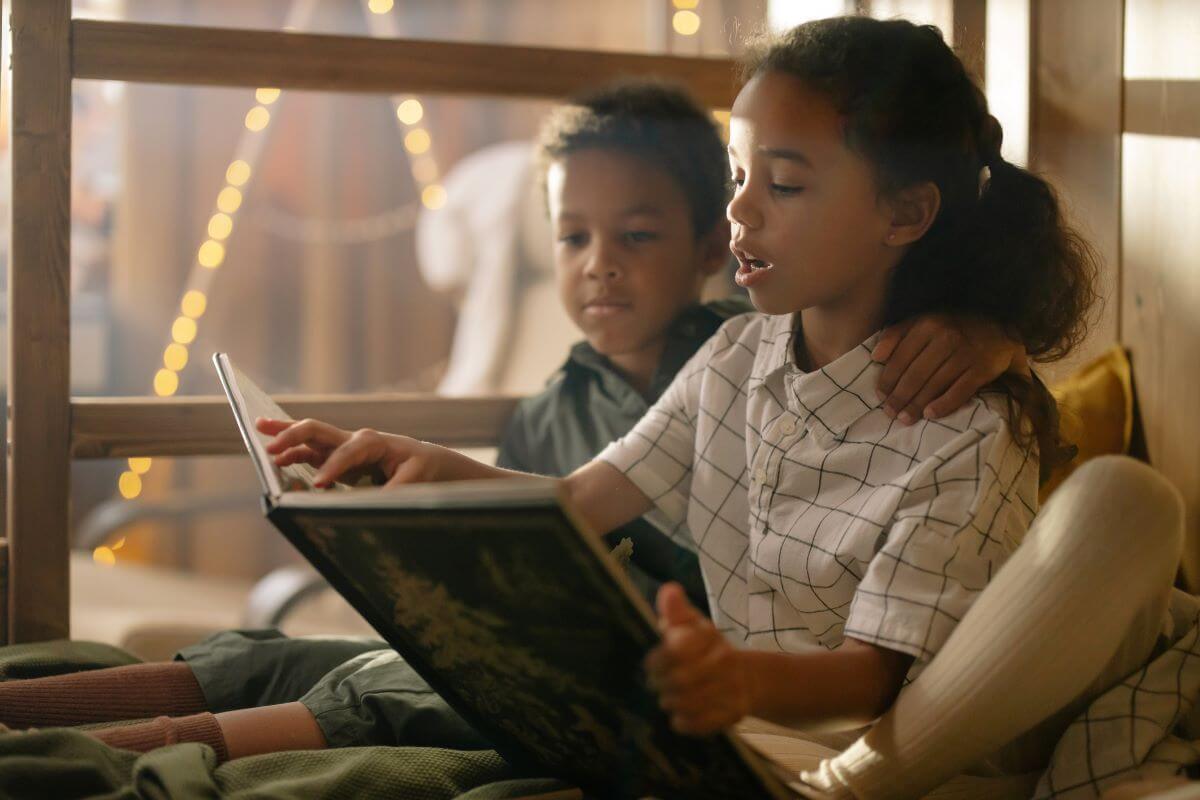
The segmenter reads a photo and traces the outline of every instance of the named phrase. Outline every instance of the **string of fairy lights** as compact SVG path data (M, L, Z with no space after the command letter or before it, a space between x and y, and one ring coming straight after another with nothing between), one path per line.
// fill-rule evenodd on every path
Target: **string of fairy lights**
M243 136L235 157L226 167L224 184L215 197L213 208L178 305L178 313L171 324L169 340L163 351L161 365L154 374L151 383L155 395L166 398L176 394L180 385L180 375L190 363L190 347L198 336L200 322L207 310L213 281L226 260L229 240L234 231L236 218L255 173L258 160L282 93L278 87L259 87L254 94L254 105L245 113ZM433 139L426 125L426 110L419 98L407 94L392 97L393 107L421 204L430 211L440 209L446 203L446 191L439 181L441 172L433 153ZM141 496L145 478L154 465L150 457L134 457L127 460L127 468L118 476L117 489L122 499L131 500ZM302 29L314 10L314 0L302 0L294 5L285 29ZM120 538L110 546L99 546L93 552L93 560L104 565L113 565L126 539ZM395 0L366 0L369 21L391 12ZM376 24L371 26L374 35L395 35L395 25L388 31Z
M162 361L151 382L155 396L174 397L180 387L180 376L190 362L190 348L199 334L199 324L208 308L211 287L227 256L228 244L265 143L265 137L283 93L276 87L259 87L254 94L255 104L245 113L243 137L235 157L226 167L224 184L215 197L214 206L178 306L178 313L170 327L170 340L163 350ZM433 150L433 139L425 123L426 111L419 98L402 94L391 99L422 206L433 211L443 207L447 198ZM153 460L148 457L131 457L116 483L120 496L130 501L142 495L145 476L152 470ZM681 36L694 36L700 29L699 0L672 0L672 29ZM396 36L395 18L385 16L394 9L395 0L366 0L369 27L374 36ZM296 0L285 29L303 29L315 7L315 0ZM97 547L93 552L94 561L108 566L116 563L116 551L126 544L124 537L109 545ZM715 112L719 122L728 125L728 112Z

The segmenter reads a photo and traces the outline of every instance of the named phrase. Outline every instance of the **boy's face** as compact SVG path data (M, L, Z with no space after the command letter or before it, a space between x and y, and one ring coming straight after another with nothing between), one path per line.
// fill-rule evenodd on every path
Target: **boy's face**
M688 202L674 180L663 170L635 156L612 150L595 148L574 152L552 163L547 172L548 204L555 238L554 257L560 297L569 315L596 350L629 372L652 370L660 355L668 327L684 308L698 300L704 277L720 269L727 257L723 244L723 225L714 234L698 239L693 233Z
M732 110L729 154L735 190L727 211L732 227L731 248L740 261L736 281L747 288L756 307L767 313L780 314L811 308L863 307L862 302L882 303L888 269L896 253L886 243L892 220L879 195L870 164L846 146L838 113L831 103L793 76L768 71L753 78L741 91Z

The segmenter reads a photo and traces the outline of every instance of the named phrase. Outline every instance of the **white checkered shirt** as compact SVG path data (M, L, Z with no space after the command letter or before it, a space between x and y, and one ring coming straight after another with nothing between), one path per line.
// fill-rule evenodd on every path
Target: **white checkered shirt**
M1022 538L1037 508L1037 456L1012 440L1003 399L976 397L947 418L904 426L885 415L875 392L881 366L869 358L876 336L818 371L802 373L792 356L793 317L749 314L730 319L681 371L659 401L627 436L607 447L598 457L620 470L676 525L675 537L698 551L715 624L736 643L760 649L798 651L820 645L833 649L849 636L917 657L910 679L936 653L960 618Z

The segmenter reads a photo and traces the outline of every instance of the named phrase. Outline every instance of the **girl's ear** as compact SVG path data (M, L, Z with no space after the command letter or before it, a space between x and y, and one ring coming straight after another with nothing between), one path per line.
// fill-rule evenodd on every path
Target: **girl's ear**
M904 246L912 244L923 237L935 220L940 209L940 191L933 182L921 182L900 190L887 202L891 209L892 223L887 229L885 245L890 246Z
M722 217L712 228L708 233L704 234L699 242L698 251L700 258L700 270L703 275L710 276L718 273L730 263L731 255L729 247L730 237L730 228L728 220Z

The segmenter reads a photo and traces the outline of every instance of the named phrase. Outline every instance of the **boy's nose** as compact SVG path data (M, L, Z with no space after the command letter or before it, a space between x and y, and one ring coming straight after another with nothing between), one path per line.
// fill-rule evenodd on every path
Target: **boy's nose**
M584 271L585 275L595 278L614 279L620 277L622 271L619 261L608 248L597 247L587 260Z

